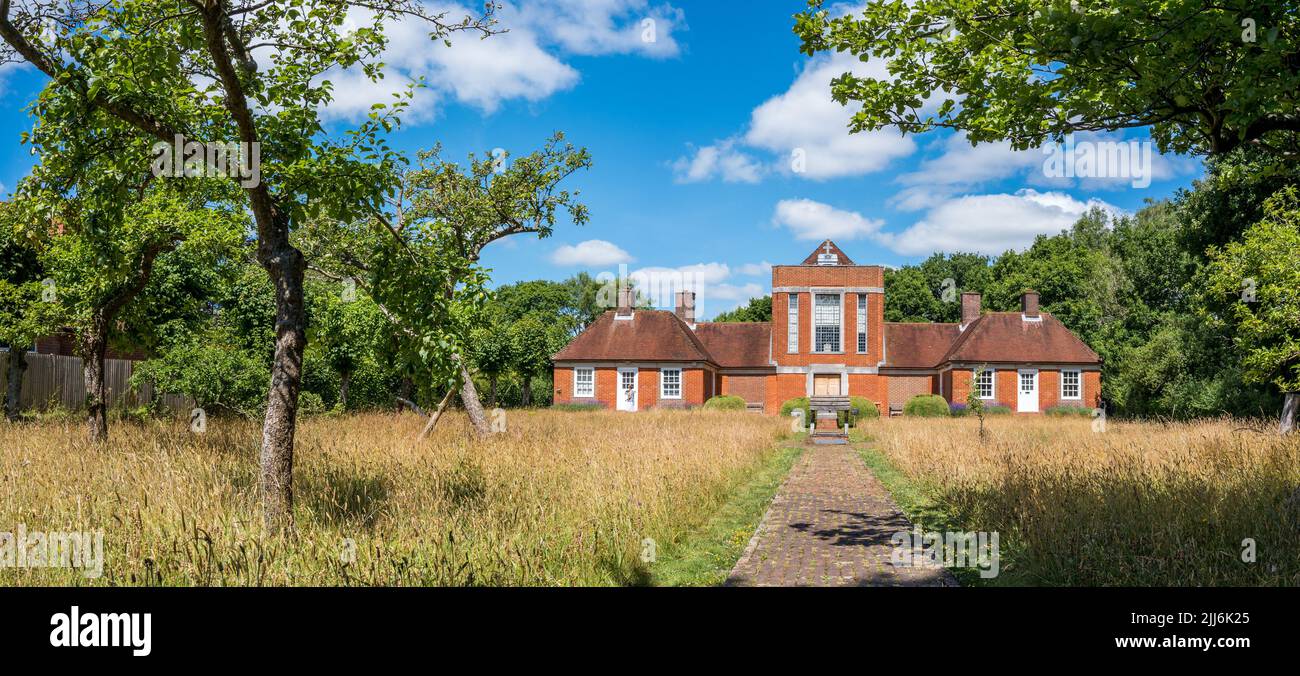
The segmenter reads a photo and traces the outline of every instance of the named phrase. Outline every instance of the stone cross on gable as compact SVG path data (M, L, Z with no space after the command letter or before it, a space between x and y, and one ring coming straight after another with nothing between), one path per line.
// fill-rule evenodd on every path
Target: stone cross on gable
M825 253L830 254L831 252L831 244L829 240L828 239L825 243L824 248Z

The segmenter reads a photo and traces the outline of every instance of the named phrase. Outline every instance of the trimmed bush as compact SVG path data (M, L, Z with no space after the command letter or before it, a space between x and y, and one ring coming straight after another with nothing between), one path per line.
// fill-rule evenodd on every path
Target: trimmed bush
M858 419L874 419L880 417L880 411L872 401L864 397L850 396L850 407L858 410Z
M1092 417L1094 408L1077 405L1056 405L1046 409L1045 413L1048 415L1061 417L1066 416Z
M926 417L948 417L950 413L949 404L941 395L917 395L908 401L904 407L904 414L909 416Z
M781 411L781 416L791 416L794 409L802 409L804 412L804 419L805 425L810 424L813 420L809 404L809 399L806 397L799 397L788 400L782 404Z
M746 410L746 403L744 399L738 396L732 395L717 395L707 400L704 405L704 408L710 410Z

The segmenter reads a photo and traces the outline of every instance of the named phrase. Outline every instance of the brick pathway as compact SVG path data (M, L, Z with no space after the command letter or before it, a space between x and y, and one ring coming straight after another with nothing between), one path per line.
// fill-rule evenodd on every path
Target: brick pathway
M886 489L867 468L852 445L809 445L789 474L725 584L729 586L956 586L956 580L943 568L892 566L890 537L896 532L910 530L913 526L898 509Z

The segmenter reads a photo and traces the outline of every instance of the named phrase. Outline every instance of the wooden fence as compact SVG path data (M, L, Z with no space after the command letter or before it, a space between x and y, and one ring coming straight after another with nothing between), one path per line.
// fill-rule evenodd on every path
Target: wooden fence
M84 409L86 392L81 358L76 357L28 353L26 357L27 367L23 380L20 403L23 410L33 409L44 410L59 406L70 409ZM138 406L153 398L152 384L144 383L139 391L133 391L128 384L136 362L129 360L105 359L105 379L110 406ZM175 411L189 411L192 406L191 400L181 395L164 394L160 399L161 404ZM0 348L0 402L7 391L7 350Z

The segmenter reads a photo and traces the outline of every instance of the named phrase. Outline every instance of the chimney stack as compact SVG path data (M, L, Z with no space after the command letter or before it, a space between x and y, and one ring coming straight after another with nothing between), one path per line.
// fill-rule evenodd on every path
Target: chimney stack
M981 316L981 294L977 292L963 292L961 295L961 326L964 327L969 325Z
M680 291L676 293L676 303L675 314L684 322L689 325L695 325L695 293L692 291Z
M1022 312L1025 317L1030 318L1035 318L1039 316L1039 293L1029 288L1022 295Z
M616 312L616 316L628 316L632 314L632 297L634 292L630 284L624 283L620 283L618 287L618 306Z

